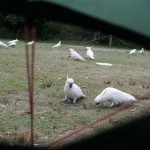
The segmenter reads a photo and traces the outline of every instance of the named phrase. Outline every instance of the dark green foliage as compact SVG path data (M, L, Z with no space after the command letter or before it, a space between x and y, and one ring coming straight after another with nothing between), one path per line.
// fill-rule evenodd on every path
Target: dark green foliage
M58 39L65 40L88 40L91 36L91 32L87 30L77 26L73 26L68 24L64 24L59 22L51 22L49 21L42 24L42 28L39 28L38 32L39 36L38 38L41 40L60 40Z
M5 16L4 15L3 22L6 27L13 27L17 26L22 25L25 21L24 17L15 15L13 14L9 14Z
M8 14L2 13L4 14L0 14L0 21L1 19L0 26L0 37L3 38L22 38L23 32L23 27L25 22L25 18L22 16L18 16L14 14Z
M83 43L87 41L91 41L91 42L85 43L89 45L89 46L98 45L108 46L110 41L110 38L109 33L103 33L99 31L92 30L73 25L65 24L61 22L57 22L46 20L45 18L37 19L30 18L30 19L31 24L37 27L37 40L46 41L54 41L58 40L65 41L81 41L81 43ZM17 38L21 40L23 40L23 30L27 20L26 20L24 16L19 16L14 14L0 13L0 21L1 19L0 26L0 36L1 38L12 39ZM133 48L139 48L143 47L131 42L120 39L117 37L113 36L112 40L111 47ZM91 40L94 40L92 39L96 39L96 40L92 42ZM98 39L100 39L101 40L97 40Z

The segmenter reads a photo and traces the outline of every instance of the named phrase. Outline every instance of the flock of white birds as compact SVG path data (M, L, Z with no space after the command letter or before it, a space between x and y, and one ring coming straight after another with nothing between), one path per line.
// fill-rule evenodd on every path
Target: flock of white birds
M142 48L142 49L138 51L135 49L130 50L130 54L134 54L138 52L140 54L144 54L144 48Z
M133 96L127 93L112 87L108 87L106 88L97 96L96 97L94 101L96 105L107 101L110 102L110 107L113 107L114 105L118 105L122 104L126 102L132 101L136 101L136 98ZM73 79L72 78L68 78L68 75L67 78L64 88L64 91L65 97L62 101L62 103L65 101L70 101L71 98L73 101L73 103L75 103L77 99L84 98L87 96L85 95L84 95L80 87L76 84L75 84Z
M110 107L113 107L115 105L119 105L126 102L132 101L136 101L136 98L133 96L127 93L115 88L111 87L107 87L97 96L96 97L94 101L96 105L102 103L106 101L110 102ZM67 77L67 79L65 84L64 87L64 91L65 97L62 101L62 103L66 101L70 101L71 98L73 101L73 103L76 103L76 100L81 98L85 98L86 97L83 93L80 87L76 84L75 84L73 79L72 78L68 78L68 74ZM72 48L69 48L70 56L72 59L81 61L85 61L85 59L76 51ZM86 47L86 57L91 59L95 59L94 54L91 48L92 47ZM104 63L100 63L98 62L95 64L102 65L112 66L112 64ZM58 43L51 48L57 48L61 46L61 41L58 42L60 43ZM143 48L138 52L141 54L145 53ZM130 55L132 52L132 54L136 52L136 49L132 50L131 49Z
M97 96L96 97L94 101L96 105L107 101L110 102L110 107L113 107L114 105L118 105L122 104L126 102L132 101L136 101L136 98L133 96L127 93L112 87L108 87L106 88ZM76 84L75 84L73 79L72 78L68 78L68 74L67 77L67 79L64 87L64 91L65 97L62 101L62 103L65 101L70 101L71 98L73 101L73 103L75 103L77 99L84 98L87 96L85 95L84 95L80 87Z
M110 102L110 107L121 104L125 102L132 101L136 101L136 98L133 96L129 94L115 88L111 87L107 87L97 96L96 97L94 101L96 105L102 103L106 101ZM62 101L62 103L66 101L70 101L71 98L73 101L73 103L76 103L76 100L81 98L85 98L86 97L83 93L80 87L76 84L75 84L73 79L72 78L68 78L68 74L67 77L67 79L65 84L64 87L64 91L65 97ZM72 48L69 48L70 56L72 59L81 61L85 61L85 59L76 51ZM6 44L0 41L0 47L14 47L19 40L17 38L16 40L8 41L8 44ZM91 47L86 47L86 57L90 59L95 59L93 51L92 51ZM61 45L61 41L60 41L55 45L51 47L53 48L59 48ZM103 65L111 66L112 64L105 63L101 63L97 62L96 64ZM34 44L36 42L32 40L32 41L25 44L30 46ZM136 49L132 49L129 54L134 54L138 51ZM143 48L137 53L142 54L144 53L144 48Z
M69 50L71 58L75 60L85 61L85 59L76 51L72 48L69 49ZM94 54L92 50L91 51L91 47L86 47L87 52L86 53L86 57L91 59L95 59L94 56ZM51 47L53 48L59 48L61 45L61 41L60 41L55 45Z
M17 43L19 40L17 39L13 40L6 42L9 44L6 44L0 41L0 47L7 47L5 48L11 47L15 47ZM36 42L32 40L32 41L25 44L25 45L29 45L30 46L34 44Z
M8 41L8 44L6 44L0 41L0 47L14 47L19 40L17 38L16 40Z

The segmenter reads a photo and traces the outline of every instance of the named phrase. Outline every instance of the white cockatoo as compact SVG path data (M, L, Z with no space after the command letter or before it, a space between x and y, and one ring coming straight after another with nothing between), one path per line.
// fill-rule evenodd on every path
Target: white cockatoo
M87 58L94 59L95 59L94 56L94 54L92 50L91 51L91 47L86 47L86 51L87 49L86 54Z
M16 42L9 42L8 46L10 47L14 47L16 44Z
M97 104L102 103L106 101L109 101L111 103L110 107L114 106L115 103L116 105L131 101L136 101L136 98L133 96L129 94L124 92L112 87L108 87L104 89L101 93L102 94L100 94L95 98L94 102Z
M8 41L8 45L9 44L13 42L15 43L19 41L17 38L16 40L14 40Z
M74 50L75 49L70 48L69 50L71 58L73 58L75 60L85 61L85 59L80 56L79 53Z
M26 45L30 46L34 44L36 42L32 40L32 41L25 44Z
M139 49L139 54L143 54L144 53L144 49L143 47L140 51Z
M130 50L130 54L135 54L136 53L136 49L132 49L134 50Z
M75 103L77 99L82 98L86 97L85 96L82 91L80 87L73 82L75 81L71 78L68 78L68 74L67 77L67 78L64 88L65 99L64 98L62 102L66 101L66 100L73 99L73 103Z
M53 48L57 48L61 46L61 42L60 40L57 44L52 47Z
M0 47L8 47L6 44L0 41Z

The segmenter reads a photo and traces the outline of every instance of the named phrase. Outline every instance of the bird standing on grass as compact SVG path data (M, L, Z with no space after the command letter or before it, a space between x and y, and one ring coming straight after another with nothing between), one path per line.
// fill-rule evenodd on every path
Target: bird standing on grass
M73 82L75 81L71 78L68 78L68 74L67 77L67 78L64 88L65 99L63 99L62 103L67 100L72 99L73 99L73 103L75 103L77 99L82 98L86 97L85 96L82 91L80 87Z
M110 107L112 107L112 106L120 104L131 101L136 101L136 98L133 96L129 94L119 90L112 87L108 87L104 89L101 93L102 94L100 94L96 97L94 101L95 101L96 104L98 104L102 103L106 101L109 101L111 103Z
M71 58L73 58L75 60L85 61L79 54L79 53L74 50L75 49L70 48L69 50Z
M139 52L139 54L143 54L144 52L144 48L142 48Z
M60 40L57 44L52 47L53 48L57 48L61 46L61 42Z
M136 49L134 49L130 51L130 54L135 54L136 53Z
M95 59L94 56L94 54L92 50L91 51L91 47L86 47L87 52L86 53L87 58L94 59Z
M32 41L25 44L26 45L30 46L34 44L36 42L32 40Z

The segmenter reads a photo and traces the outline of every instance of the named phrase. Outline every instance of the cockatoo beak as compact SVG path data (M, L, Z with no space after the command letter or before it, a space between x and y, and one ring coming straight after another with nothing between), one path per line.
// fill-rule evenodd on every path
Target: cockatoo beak
M69 83L69 87L72 88L73 83Z

